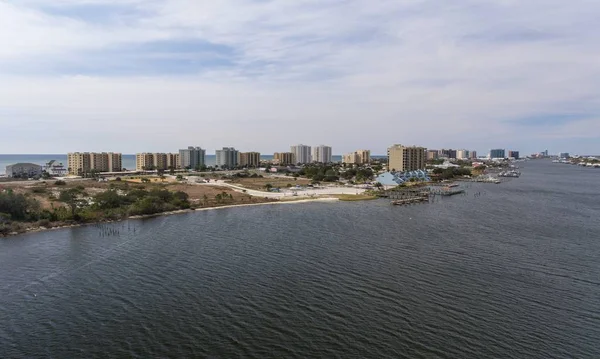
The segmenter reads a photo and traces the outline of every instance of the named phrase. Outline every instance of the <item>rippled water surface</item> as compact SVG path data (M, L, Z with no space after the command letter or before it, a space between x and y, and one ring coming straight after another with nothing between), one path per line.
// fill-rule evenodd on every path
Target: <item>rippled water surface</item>
M383 201L324 204L277 205L218 210L126 222L107 226L121 235L101 236L101 229L93 226L26 235L0 240L0 358L26 357L120 357L389 358L600 358L600 170L531 161L523 165L523 177L501 185L472 185L467 196L448 198L432 204L396 208Z

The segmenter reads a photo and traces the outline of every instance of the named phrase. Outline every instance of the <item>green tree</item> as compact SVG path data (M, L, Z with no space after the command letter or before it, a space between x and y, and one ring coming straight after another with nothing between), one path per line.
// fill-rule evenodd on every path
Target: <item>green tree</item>
M59 196L59 201L63 202L69 206L71 210L71 215L75 218L77 215L77 211L79 207L83 207L86 202L79 197L84 193L78 188L74 188L62 191Z

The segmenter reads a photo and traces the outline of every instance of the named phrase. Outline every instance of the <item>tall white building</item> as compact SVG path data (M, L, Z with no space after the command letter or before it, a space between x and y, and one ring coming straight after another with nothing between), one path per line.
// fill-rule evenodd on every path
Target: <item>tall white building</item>
M224 147L220 150L216 150L216 165L222 168L229 168L229 169L237 167L238 163L239 151L232 147Z
M332 148L328 146L323 145L319 145L312 148L312 159L314 162L323 163L331 163L332 161Z
M312 163L311 148L312 147L301 144L297 144L299 145L291 146L290 148L290 152L294 154L296 163L306 164L307 163Z
M203 167L205 164L205 150L199 147L190 146L186 149L179 149L179 167L184 168L197 169Z

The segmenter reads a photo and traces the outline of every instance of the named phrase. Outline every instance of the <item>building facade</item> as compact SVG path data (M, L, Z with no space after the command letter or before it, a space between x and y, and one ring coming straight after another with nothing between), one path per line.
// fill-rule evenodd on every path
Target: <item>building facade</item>
M91 171L102 172L118 172L122 171L122 153L105 152L99 153L89 152L79 153L81 152L67 153L68 170L69 174L82 176Z
M154 165L154 157L152 153L137 153L136 156L136 171L139 171L152 170Z
M457 151L452 149L440 149L438 153L439 157L451 159L456 159L457 157Z
M180 163L180 157L179 153L167 153L167 169L177 169L181 168Z
M352 152L344 155L343 154L342 162L348 164L356 164L360 161L356 152Z
M331 163L332 161L332 147L323 145L319 145L312 148L312 161L320 163Z
M470 151L463 149L456 151L456 159L463 160L469 159L470 157Z
M477 152L475 151L471 151L470 156L471 159L477 159Z
M391 171L397 171L401 172L418 170L426 168L426 153L427 149L423 147L411 146L412 147L403 146L399 144L396 144L389 148L388 149L388 169Z
M273 157L275 163L281 165L290 165L295 164L297 163L295 157L294 153L290 152L277 152L276 154L275 152Z
M179 167L182 168L193 169L197 169L201 168L205 166L205 150L199 147L190 146L186 149L179 149Z
M427 153L427 160L435 160L439 158L438 150L428 150Z
M136 156L136 171L155 170L161 170L176 169L180 168L179 164L179 154L173 153L137 153Z
M42 173L42 166L36 164L30 163L18 163L6 166L5 172L7 177L11 177L15 178L27 176L28 178L36 176L40 176Z
M239 166L246 167L258 167L260 164L260 153L258 152L245 152L239 154Z
M238 166L238 154L239 152L232 147L224 147L220 150L215 150L216 158L216 166L223 168L230 168L228 169L234 168Z
M299 145L291 146L290 150L294 155L294 156L296 163L304 164L313 162L312 161L311 150L311 148L312 147L301 144L297 144Z
M357 151L349 153L343 156L342 161L342 162L350 164L366 164L370 163L371 158L370 157L370 150L357 150Z
M505 150L503 149L491 149L489 153L489 157L490 159L499 158L505 158Z
M42 170L47 172L50 176L55 176L59 177L64 176L68 173L67 169L62 163L55 160L52 160L47 163L44 165Z
M520 157L519 151L514 151L512 150L508 152L508 157L511 158L515 159L519 159Z

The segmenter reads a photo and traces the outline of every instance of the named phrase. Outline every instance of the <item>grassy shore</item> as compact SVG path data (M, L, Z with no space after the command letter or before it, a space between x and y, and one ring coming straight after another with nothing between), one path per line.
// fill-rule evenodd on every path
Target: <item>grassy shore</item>
M341 194L337 195L333 195L333 196L341 201L356 201L373 200L378 198L377 196L369 194L358 194L356 195L352 194Z

